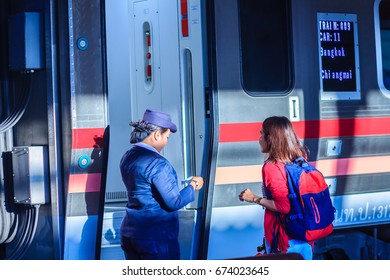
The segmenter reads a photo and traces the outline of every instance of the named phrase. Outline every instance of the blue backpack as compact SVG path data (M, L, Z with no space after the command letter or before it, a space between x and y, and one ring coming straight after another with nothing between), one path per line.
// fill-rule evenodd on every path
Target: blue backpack
M332 203L328 186L321 172L309 163L303 158L298 158L291 164L286 164L285 167L287 175L288 186L289 190L290 210L286 217L285 224L285 230L289 237L299 240L306 241L314 241L324 237L332 233L333 229L333 222L335 218L335 209Z

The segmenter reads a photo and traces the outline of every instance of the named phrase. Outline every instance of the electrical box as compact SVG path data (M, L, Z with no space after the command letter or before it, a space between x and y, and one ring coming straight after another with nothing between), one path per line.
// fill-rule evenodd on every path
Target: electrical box
M16 71L24 71L40 69L44 68L44 59L43 50L44 46L43 35L43 21L41 13L37 12L27 12L9 15L8 26L9 59L9 69Z
M12 150L13 185L14 189L14 202L18 204L32 205L39 204L45 204L49 202L48 169L48 159L47 148L43 146L22 146L20 147L14 147Z

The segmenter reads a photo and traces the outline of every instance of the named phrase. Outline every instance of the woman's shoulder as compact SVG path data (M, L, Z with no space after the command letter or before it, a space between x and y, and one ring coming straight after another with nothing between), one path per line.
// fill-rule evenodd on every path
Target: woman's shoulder
M277 161L276 162L266 161L263 166L265 166L263 167L269 169L285 167L285 164L283 162Z
M285 171L285 164L282 162L278 162L280 161L275 162L267 161L263 166L263 171L266 173L272 173L278 171Z

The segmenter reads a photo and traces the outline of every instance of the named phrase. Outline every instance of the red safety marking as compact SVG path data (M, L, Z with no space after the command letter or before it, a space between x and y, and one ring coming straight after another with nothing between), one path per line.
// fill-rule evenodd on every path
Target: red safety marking
M183 37L187 37L189 36L189 32L188 15L188 1L186 0L181 0L181 25L182 35Z
M189 18L184 18L181 20L182 28L182 36L184 37L188 37L189 35L188 19Z
M78 149L99 148L103 148L103 142L104 128L79 128L77 129L73 129L72 132L72 149Z
M146 32L145 34L147 39L146 42L147 42L147 46L150 47L151 45L151 37L149 32Z
M151 65L147 65L147 77L151 77L152 75L152 69Z
M187 15L188 13L188 5L187 0L181 0L181 15Z
M86 174L71 174L69 177L69 184L68 193L73 193L94 192L100 192L101 182L101 173L90 173Z
M345 137L350 136L363 136L386 135L390 135L390 117L383 117L381 118L359 118L339 119L317 120L312 120L293 122L294 128L301 139L320 138ZM219 143L230 142L245 142L258 141L262 125L261 121L256 123L230 123L220 124Z

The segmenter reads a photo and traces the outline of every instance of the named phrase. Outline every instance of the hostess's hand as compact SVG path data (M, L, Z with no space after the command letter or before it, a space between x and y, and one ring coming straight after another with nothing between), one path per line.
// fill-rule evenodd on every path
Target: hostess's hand
M194 189L195 190L199 190L203 187L204 181L202 177L198 176L193 176L190 183Z

